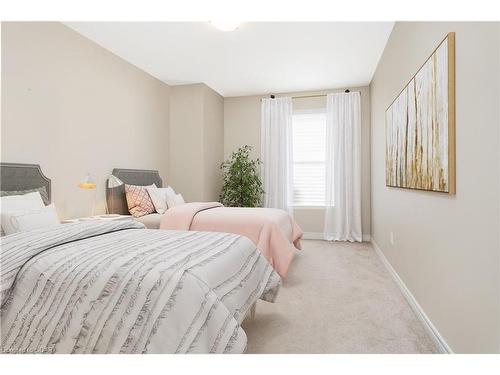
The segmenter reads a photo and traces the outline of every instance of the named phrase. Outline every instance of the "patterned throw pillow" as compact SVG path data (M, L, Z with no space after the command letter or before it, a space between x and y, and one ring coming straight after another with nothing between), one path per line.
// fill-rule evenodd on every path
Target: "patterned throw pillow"
M150 214L155 212L155 208L147 191L146 187L154 187L154 184L150 186L145 186L129 185L125 184L125 188L126 196L127 203L130 214L135 217L139 217Z

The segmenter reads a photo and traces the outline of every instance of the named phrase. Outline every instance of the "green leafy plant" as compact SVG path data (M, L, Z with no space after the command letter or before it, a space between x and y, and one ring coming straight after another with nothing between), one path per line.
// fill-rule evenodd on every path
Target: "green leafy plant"
M222 163L220 168L223 170L223 184L222 191L220 195L220 202L226 206L233 207L257 207L261 206L263 190L262 187L262 182L258 172L258 168L261 163L259 159L252 160L250 157L251 146L246 145L231 154L230 158Z

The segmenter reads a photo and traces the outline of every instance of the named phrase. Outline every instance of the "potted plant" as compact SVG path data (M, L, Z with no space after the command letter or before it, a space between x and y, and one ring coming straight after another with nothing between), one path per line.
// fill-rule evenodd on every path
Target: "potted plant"
M258 172L258 168L261 162L258 158L254 160L250 158L251 146L246 145L231 154L230 158L221 164L221 168L223 172L223 185L220 197L220 202L226 206L233 207L259 207L262 203L262 195L264 192L262 188L262 182Z

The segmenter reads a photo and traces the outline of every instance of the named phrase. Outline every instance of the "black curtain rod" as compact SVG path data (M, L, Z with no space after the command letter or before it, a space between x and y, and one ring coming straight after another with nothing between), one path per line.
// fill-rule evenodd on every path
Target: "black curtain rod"
M327 96L327 94L317 94L315 95L310 95L298 96L294 96L290 97L293 99L306 98L325 97ZM273 99L277 98L276 97L274 94L270 94L270 98ZM352 92L348 89L347 89L343 92L348 93Z

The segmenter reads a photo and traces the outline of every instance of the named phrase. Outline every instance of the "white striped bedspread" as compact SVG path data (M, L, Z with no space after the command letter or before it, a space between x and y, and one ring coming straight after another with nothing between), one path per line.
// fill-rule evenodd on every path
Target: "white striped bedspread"
M248 239L239 235L211 232L164 231L144 229L144 225L132 220L71 223L3 237L1 247L1 348L3 353L243 353L248 339L240 324L247 311L258 298L274 303L281 282L280 278L268 262Z

